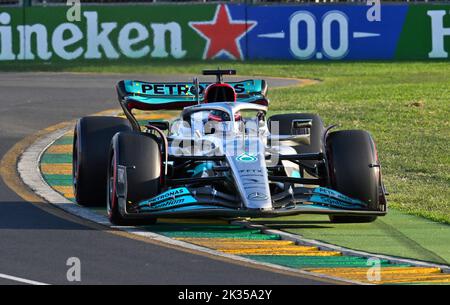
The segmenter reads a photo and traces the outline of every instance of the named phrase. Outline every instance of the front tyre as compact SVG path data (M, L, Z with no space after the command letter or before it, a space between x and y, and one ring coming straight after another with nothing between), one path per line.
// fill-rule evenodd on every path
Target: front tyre
M109 158L109 167L107 173L107 209L110 222L116 225L137 225L154 224L157 218L135 219L131 219L123 217L126 207L120 204L117 192L117 181L118 165L126 169L126 174L127 196L124 201L125 205L139 202L153 197L160 193L161 159L161 155L158 143L151 136L132 132L120 132L115 135L112 140Z
M367 131L359 130L345 130L330 133L326 140L326 150L328 162L330 183L331 188L341 193L353 198L358 199L366 203L369 210L377 211L381 210L380 198L381 188L381 178L378 157L373 139ZM330 220L336 223L361 223L372 222L378 217L374 216L347 216L331 215Z

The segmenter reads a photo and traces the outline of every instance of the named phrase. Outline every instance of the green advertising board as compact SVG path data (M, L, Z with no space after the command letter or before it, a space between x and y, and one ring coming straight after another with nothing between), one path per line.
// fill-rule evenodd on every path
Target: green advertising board
M370 18L370 5L261 5L239 4L168 4L164 5L108 5L100 6L82 5L75 21L71 6L0 8L0 62L15 61L59 62L70 61L114 61L131 60L231 59L235 60L258 59L303 60L359 60L448 59L450 50L450 5L415 5L405 4L380 6L380 20Z
M18 8L2 9L0 15L0 22L3 26L0 33L2 50L0 60L56 60L103 59L114 60L126 58L201 58L206 41L194 32L189 26L189 22L193 20L204 20L212 16L216 5L191 6L187 5L181 6L183 14L173 12L176 7L160 5L152 6L91 6L84 8L81 13L81 21L67 22L67 7L36 7ZM13 46L8 50L7 45Z
M397 46L395 57L397 59L426 59L433 58L432 51L437 49L435 57L440 58L445 58L443 53L441 57L442 49L446 52L450 52L450 5L410 5ZM435 46L442 43L442 47ZM433 41L435 45L433 48Z

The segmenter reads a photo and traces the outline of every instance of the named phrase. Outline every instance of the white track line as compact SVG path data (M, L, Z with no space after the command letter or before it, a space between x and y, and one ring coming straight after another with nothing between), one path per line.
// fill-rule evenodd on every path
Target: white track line
M32 285L51 285L49 284L32 280L22 278L5 274L1 273L0 274L0 278L1 278L13 281L27 284Z
M58 139L69 131L72 127L67 127L47 134L39 138L23 152L19 159L17 167L18 172L22 180L28 187L45 200L53 205L79 217L113 228L132 234L168 244L192 250L249 264L262 266L281 271L286 271L319 279L338 281L344 283L368 285L358 281L343 279L327 275L319 274L298 269L286 267L274 264L256 261L247 258L218 251L171 238L135 227L118 227L112 226L107 217L99 214L72 202L50 187L43 178L39 166L39 162L43 153L50 146Z

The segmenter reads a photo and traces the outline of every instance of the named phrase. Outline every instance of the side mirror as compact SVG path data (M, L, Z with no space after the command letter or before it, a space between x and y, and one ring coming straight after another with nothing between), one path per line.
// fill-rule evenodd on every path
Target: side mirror
M312 120L310 119L294 119L296 120L292 120L291 134L294 135L309 135L311 134L312 124Z

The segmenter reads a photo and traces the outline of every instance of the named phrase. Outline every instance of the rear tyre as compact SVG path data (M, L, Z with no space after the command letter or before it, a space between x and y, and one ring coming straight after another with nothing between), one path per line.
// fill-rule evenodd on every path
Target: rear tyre
M109 161L110 165L107 172L107 181L106 185L107 191L107 209L110 221L116 225L139 225L154 224L157 218L135 219L124 218L120 210L125 208L119 206L116 189L117 181L117 169L119 165L127 168L126 173L127 194L126 203L137 203L143 200L151 198L160 193L161 159L160 147L154 138L140 133L126 132L119 132L112 138Z
M101 206L105 204L106 200L106 175L108 164L108 153L112 137L118 132L123 131L128 131L132 129L130 124L126 119L115 117L82 117L76 124L74 132L74 136L72 160L72 173L75 197L78 203L85 206Z
M328 160L330 184L331 188L348 196L366 202L368 209L376 211L381 210L380 201L380 191L381 179L379 167L373 167L369 165L379 164L374 142L369 133L362 130L344 130L330 133L326 141L326 151ZM374 216L346 216L332 215L329 220L336 223L361 223L372 222L378 217Z

